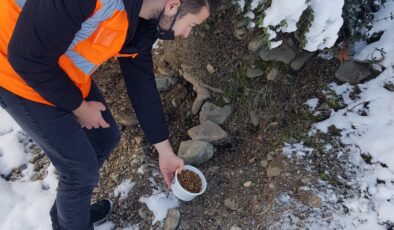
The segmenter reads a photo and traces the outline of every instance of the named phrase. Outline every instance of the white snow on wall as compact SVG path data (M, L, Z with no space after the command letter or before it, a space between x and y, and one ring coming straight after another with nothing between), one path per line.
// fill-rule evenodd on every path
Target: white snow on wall
M259 27L279 27L276 32L291 33L297 31L297 22L299 21L302 14L308 7L311 7L314 13L314 19L311 26L305 36L307 41L304 49L310 51L323 50L321 49L332 47L335 43L338 37L338 33L343 23L342 10L344 4L344 0L313 0L309 1L303 0L272 0L271 6L265 10L263 22ZM247 11L243 16L253 21L253 20L260 17L260 15L255 15L253 12L264 0L253 0L249 6L245 6L245 0L238 0L237 3L241 9ZM285 26L280 25L282 21L286 21ZM270 40L276 39L276 33L275 36L270 38ZM271 46L271 48L275 48L277 46ZM250 26L255 24L249 23ZM278 42L273 44L278 45Z
M338 37L338 33L343 24L342 9L344 4L344 0L312 0L309 4L312 9L314 13L314 19L311 26L306 34L305 34L307 42L304 49L310 51L323 50L321 49L332 47L335 43Z
M273 0L271 6L265 11L265 15L263 23L264 27L272 26L276 26L280 24L283 19L287 22L287 26L281 29L282 32L293 32L297 30L296 24L299 20L302 13L308 6L304 0L294 0L290 1L286 0Z

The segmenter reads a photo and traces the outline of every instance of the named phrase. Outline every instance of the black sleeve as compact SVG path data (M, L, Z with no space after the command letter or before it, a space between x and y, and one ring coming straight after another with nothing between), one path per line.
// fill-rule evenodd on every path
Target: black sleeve
M26 82L30 86L45 99L58 107L67 111L71 111L79 107L82 102L82 94L58 64L59 57L64 54L74 38L75 34L80 30L82 22L86 20L93 12L96 4L96 0L27 0L19 17L8 48L8 60L14 69Z
M153 70L152 56L150 52L145 52L139 54L135 59L127 58L118 58L125 82L128 94L138 119L146 137L151 144L155 144L168 139L169 135L168 127L166 122L162 104L158 91Z

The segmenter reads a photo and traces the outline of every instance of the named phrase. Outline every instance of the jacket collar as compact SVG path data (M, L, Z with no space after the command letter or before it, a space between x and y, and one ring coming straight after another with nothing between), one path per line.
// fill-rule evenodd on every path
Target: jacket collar
M123 0L123 1L127 15L128 15L128 21L129 25L126 39L125 44L129 43L133 38L136 32L139 16L141 9L143 0Z

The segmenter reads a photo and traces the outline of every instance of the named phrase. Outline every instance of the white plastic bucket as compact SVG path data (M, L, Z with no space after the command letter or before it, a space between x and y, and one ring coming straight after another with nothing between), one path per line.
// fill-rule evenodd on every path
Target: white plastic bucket
M202 172L198 169L194 167L189 165L185 165L183 170L188 170L193 172L197 174L200 177L202 186L201 189L202 190L198 193L192 193L188 191L182 187L178 180L178 171L176 171L175 176L171 185L172 192L173 192L175 196L181 200L186 201L190 201L194 199L196 197L204 193L206 189L207 185L207 182L205 177Z

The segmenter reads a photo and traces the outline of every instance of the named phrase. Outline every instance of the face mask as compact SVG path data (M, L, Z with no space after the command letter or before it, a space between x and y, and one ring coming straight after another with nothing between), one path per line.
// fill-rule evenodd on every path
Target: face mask
M159 27L160 19L161 19L163 14L164 14L164 8L163 11L160 13L159 18L157 23L158 37L159 39L164 40L173 40L175 39L174 30L173 32L173 27L180 11L181 10L178 10L168 30L166 31L161 31Z

